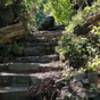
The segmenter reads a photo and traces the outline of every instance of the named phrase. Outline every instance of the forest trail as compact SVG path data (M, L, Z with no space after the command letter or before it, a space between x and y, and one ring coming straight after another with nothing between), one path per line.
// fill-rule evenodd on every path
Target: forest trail
M63 69L58 56L55 52L55 46L57 46L57 43L59 36L63 33L59 31L58 32L50 31L43 31L41 32L34 32L26 38L21 39L16 42L21 43L22 43L22 54L19 56L11 57L13 56L0 57L0 98L1 98L0 100L20 100L28 100L28 91L31 86L34 88L38 87L36 86L39 85L40 85L43 80L48 80L52 79L56 81L58 79L60 79L61 73L61 72ZM38 92L38 88L40 88L39 86L37 89Z

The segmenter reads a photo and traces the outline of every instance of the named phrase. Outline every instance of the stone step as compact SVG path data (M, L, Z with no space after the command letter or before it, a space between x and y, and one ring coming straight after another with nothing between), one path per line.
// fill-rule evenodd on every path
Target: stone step
M56 43L57 43L58 38L55 37L55 38L46 39L45 37L34 37L34 35L28 35L28 36L20 38L21 39L16 40L17 42L24 43L28 42L32 43L30 42L35 43L53 43L51 44Z
M27 41L25 42L17 42L20 44L25 47L30 47L43 46L44 47L45 46L49 47L47 46L53 46L51 47L56 46L59 44L55 41L38 41L40 42L36 41Z
M37 41L35 40L42 41L46 41L44 42L49 41L56 40L61 36L63 31L34 31L36 32L32 32L32 34L28 34L28 35L21 37L23 38L18 39L18 41L22 41L20 40L25 41Z
M32 36L34 35L30 35L25 37L24 37L20 39L16 40L16 44L17 43L20 45L27 47L28 46L32 46L30 47L35 46L56 46L58 44L57 39L48 39L50 40L46 39L42 39L44 38L37 39Z
M25 32L24 28L22 24L23 23L16 23L18 24L8 26L0 29L0 34L1 32L0 38L0 42L6 43L10 43L16 39L18 38L18 39L26 35L24 34ZM48 39L48 38L52 38L56 37L54 38L61 36L63 31L36 31L32 32L32 35L36 38L40 37L43 38L41 37ZM17 34L18 33L20 34Z
M18 74L20 73L10 73L0 72L0 89L6 87L19 87L17 88L21 87L24 87L37 86L38 83L45 79L51 79L56 80L60 78L61 76L61 71L55 71L57 72L53 71L48 71L50 72L38 73L32 73L26 74L22 73Z
M62 30L60 31L42 31L32 32L32 35L36 38L42 37L47 39L50 38L56 38L61 36L63 32Z
M18 43L24 43L24 44L28 42L30 43L34 43L32 44L36 43L45 44L43 43L53 44L51 45L55 44L53 45L57 44L57 42L61 34L61 33L57 31L58 32L54 31L45 31L39 32L41 31L37 32L33 32L32 34L28 34L28 35L16 40ZM45 34L45 35L44 36L44 34Z
M27 94L28 89L24 87L22 89L20 86L20 88L6 87L5 88L1 88L0 91L0 100L29 100L28 93Z
M50 55L50 54L55 54L55 48L53 46L35 46L35 47L23 47L23 46L21 47L21 46L16 47L16 46L14 47L14 46L11 46L11 47L8 46L1 50L4 50L4 52L6 54L7 57L9 55L9 56L16 56L17 58L18 56L43 56L43 55ZM0 54L0 56L5 56L5 55L3 55L3 53ZM9 50L8 48L10 48ZM2 52L3 52L3 51Z
M26 56L34 56L43 55L47 55L55 53L55 49L51 46L37 46L35 47L25 47L23 50L23 55Z
M11 56L9 55L16 56L40 56L54 54L55 52L55 46L51 45L37 45L39 44L35 45L37 44L34 45L34 42L33 44L34 46L26 45L28 46L20 45L7 45L3 46L0 48L3 53L3 49L4 50L4 54L2 53L0 53L0 56L3 56L5 54Z
M60 62L58 60L57 62L53 61L55 62L45 63L1 63L0 66L0 72L5 71L5 72L9 72L24 73L33 73L42 72L55 71L62 70L63 69Z
M56 80L60 78L61 76L61 72L57 71L59 72L54 72L50 71L52 72L39 73L31 74L24 74L8 73L0 73L0 100L21 100L19 99L24 100L31 100L29 99L30 95L29 95L31 91L32 90L30 90L32 86L33 94L34 95L36 95L38 93L39 89L44 88L42 87L46 85L44 84L48 84L48 83L52 78L52 80ZM35 100L37 100L36 98Z
M14 74L10 76L9 73L3 73L1 74L0 75L0 87L30 87L28 86L32 85L32 81L30 76L27 76L15 75ZM36 79L38 78L34 78L34 80ZM6 74L6 75L5 76L5 74Z
M23 87L22 86L26 87L27 85L27 87L34 84L37 85L34 83L40 81L38 80L48 79L46 78L51 78L55 80L60 78L60 77L62 73L61 71L49 71L49 72L35 73L12 73L4 72L0 72L0 87L3 86L1 87L9 86L16 87L14 86L21 87L19 86Z
M47 63L52 61L56 61L60 59L59 58L58 55L54 54L50 55L46 55L40 56L29 56L15 57L0 57L0 63L7 63L11 62L16 63L14 62L19 63Z
M22 52L24 56L34 56L43 55L47 55L55 53L55 51L53 47L47 46L49 47L43 46L45 47L41 46L37 46L35 47L29 47L23 48L23 52Z

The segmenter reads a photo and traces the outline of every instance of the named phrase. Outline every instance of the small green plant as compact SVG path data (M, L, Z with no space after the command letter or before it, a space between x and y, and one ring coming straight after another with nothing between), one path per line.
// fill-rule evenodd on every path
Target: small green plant
M100 24L99 26L100 23L98 25L98 26L94 26L92 30L91 31L92 33L96 33L95 34L100 36Z
M96 72L100 71L100 59L97 55L91 62L88 62L87 66L87 70L94 71L98 71Z
M14 43L10 45L8 49L9 55L16 56L24 55L23 54L23 48L20 46L15 42Z

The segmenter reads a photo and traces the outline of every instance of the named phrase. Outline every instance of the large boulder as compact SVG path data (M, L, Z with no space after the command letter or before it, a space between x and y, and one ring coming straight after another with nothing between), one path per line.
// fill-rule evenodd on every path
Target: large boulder
M65 86L61 88L59 99L60 100L99 100L100 98L100 86L98 85L100 85L99 81L97 84L97 80L98 81L100 80L100 78L96 72L92 72L88 73L83 73L75 75L68 80L67 79L66 84Z
M55 20L53 16L49 16L45 18L41 24L38 29L41 30L49 30L53 28L55 23Z

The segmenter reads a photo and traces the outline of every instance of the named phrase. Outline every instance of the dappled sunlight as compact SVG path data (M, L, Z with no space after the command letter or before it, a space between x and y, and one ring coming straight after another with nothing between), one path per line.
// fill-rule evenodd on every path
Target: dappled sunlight
M0 100L99 100L100 98L100 0L0 0Z

